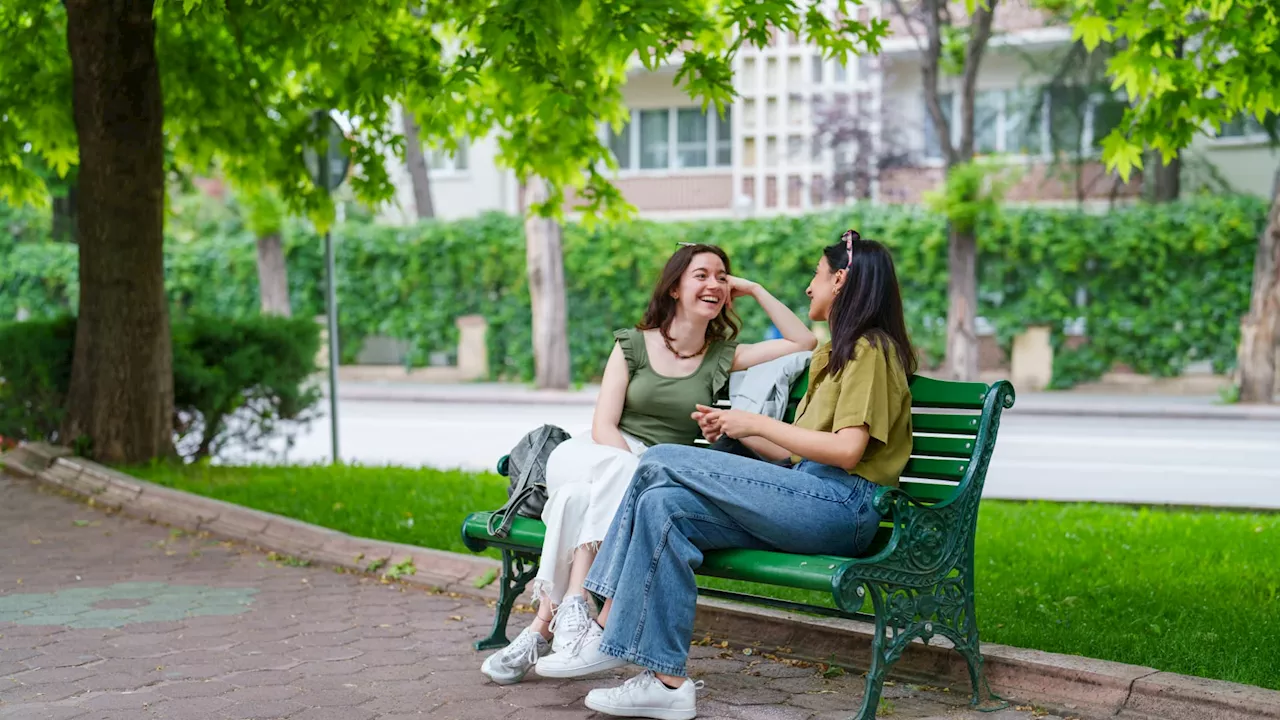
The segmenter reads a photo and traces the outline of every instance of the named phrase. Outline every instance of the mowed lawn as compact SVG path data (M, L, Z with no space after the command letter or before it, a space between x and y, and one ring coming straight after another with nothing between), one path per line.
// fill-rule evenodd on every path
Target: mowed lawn
M1280 514L1133 507L1095 504L983 501L977 541L978 614L984 641L1150 666L1158 669L1280 689ZM382 467L237 467L160 465L126 469L136 476L168 486L283 515L360 536L461 552L460 524L469 511L498 508L506 499L506 479L493 474ZM709 584L831 604L820 595L708 579Z

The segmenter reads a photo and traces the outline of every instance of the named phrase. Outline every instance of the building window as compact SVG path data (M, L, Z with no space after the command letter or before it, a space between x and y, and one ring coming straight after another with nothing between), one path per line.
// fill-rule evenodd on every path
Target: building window
M812 57L812 73L811 80L814 85L821 85L823 81L823 68L825 60L822 55L816 55Z
M628 121L622 125L620 129L616 132L611 125L608 129L608 145L621 169L629 169L633 166L631 154L631 129L632 123Z
M433 149L428 152L427 161L429 169L442 173L461 172L468 170L468 144L466 140L459 141L457 152L451 154L442 149Z
M1100 148L1102 141L1121 121L1127 103L1120 97L1072 86L1058 86L1040 90L1011 89L981 91L975 94L974 121L974 151L978 155L1003 154L1034 156L1062 153L1078 153L1091 154ZM930 116L925 109L925 158L941 159L940 144ZM958 111L958 97L948 93L940 96L943 113L950 126ZM959 141L959 127L951 126L952 143Z
M1216 134L1216 138L1261 139L1268 136L1268 126L1275 124L1275 116L1269 114L1261 123L1252 113L1241 113L1232 120L1222 124L1221 128Z
M669 128L670 124L670 112L666 110L642 110L639 114L639 125L640 169L665 169L671 165L671 149Z
M732 165L732 125L731 110L727 107L723 117L719 116L713 107L706 113L700 108L649 109L633 111L632 120L616 132L610 127L606 127L606 141L621 170L655 170L723 167Z
M839 85L847 83L848 77L848 70L845 64L839 60L837 59L832 61L833 69L833 78L835 83Z
M677 111L677 126L676 167L681 168L706 167L708 163L709 141L709 125L706 115L698 108L682 108Z
M1051 153L1080 154L1091 154L1100 148L1104 139L1122 120L1127 103L1122 97L1077 86L1052 86L1043 94L1048 107L1047 147Z
M714 131L715 159L715 166L726 167L732 164L732 109L726 106L722 117L712 109L711 118Z

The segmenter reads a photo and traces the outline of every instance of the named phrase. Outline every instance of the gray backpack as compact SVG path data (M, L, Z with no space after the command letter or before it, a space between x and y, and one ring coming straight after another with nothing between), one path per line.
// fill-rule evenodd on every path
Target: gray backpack
M566 431L554 425L543 425L522 438L507 456L506 473L510 480L508 501L489 518L488 532L495 537L507 537L515 515L536 519L540 519L547 498L546 485L546 473L547 461L553 449L571 437Z

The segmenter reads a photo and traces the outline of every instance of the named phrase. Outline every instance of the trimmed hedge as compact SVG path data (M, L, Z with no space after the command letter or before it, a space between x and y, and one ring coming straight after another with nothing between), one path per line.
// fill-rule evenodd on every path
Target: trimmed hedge
M1119 362L1147 375L1172 376L1200 360L1223 372L1234 365L1240 315L1246 311L1257 235L1265 221L1265 203L1249 197L1203 197L1171 205L1123 207L1101 215L1054 209L1005 209L980 225L980 313L992 323L1004 347L1027 325L1050 325L1057 348L1054 383L1059 387L1095 377ZM658 269L680 241L714 242L729 251L736 273L760 282L797 311L807 306L803 292L821 248L848 226L889 245L895 255L912 333L929 361L940 359L945 331L947 249L943 218L918 208L868 205L808 216L681 223L640 222L618 227L567 225L564 240L569 293L570 347L576 381L598 377L611 346L611 330L635 323L643 309ZM365 336L385 335L410 343L409 365L425 364L430 353L455 349L457 315L482 314L488 319L490 361L494 376L524 380L532 377L531 331L522 224L516 217L489 215L471 220L393 228L353 222L342 228L338 239L339 295L344 360L351 361ZM172 221L167 249L167 282L175 313L246 317L258 313L254 238L237 222L204 223L195 230ZM75 306L75 247L47 243L9 243L0 236L0 317L12 317L20 306L37 316L53 316ZM295 315L312 318L323 310L323 261L321 240L296 225L286 228L286 249ZM763 312L744 302L745 339L761 338L768 324ZM1065 329L1083 321L1089 341L1077 350L1065 347ZM208 282L216 266L219 282Z

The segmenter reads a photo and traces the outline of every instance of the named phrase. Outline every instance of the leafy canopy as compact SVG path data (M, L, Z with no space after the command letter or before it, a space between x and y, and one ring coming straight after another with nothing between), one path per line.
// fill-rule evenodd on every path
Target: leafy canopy
M156 0L157 46L165 104L165 131L172 164L201 172L217 165L241 188L273 186L291 208L324 220L332 210L328 200L311 187L299 155L310 134L309 114L319 107L333 110L348 121L353 191L365 202L379 202L393 195L384 159L403 154L403 138L392 120L395 103L402 103L417 115L424 141L452 151L460 138L498 132L501 162L522 178L540 175L553 187L545 212L558 212L566 188L575 187L591 213L622 214L627 206L606 178L614 162L596 131L601 120L617 124L627 117L622 89L629 67L677 64L677 84L704 104L722 108L732 97L732 60L743 44L767 45L773 27L809 38L831 56L877 51L888 24L879 19L858 22L856 0L625 0L465 0L449 3L391 0L334 3L327 0ZM59 0L5 0L0 10L0 140L0 201L41 204L49 194L41 168L65 175L79 159L71 108L71 70L66 44L66 11Z
M1115 89L1123 88L1132 102L1119 126L1103 141L1103 154L1109 169L1117 170L1126 181L1133 168L1141 169L1143 146L1158 150L1166 164L1200 132L1216 131L1241 115L1251 115L1261 122L1280 109L1280 6L1273 0L1074 0L1073 35L1091 51L1102 42L1114 43L1117 51L1107 67Z

